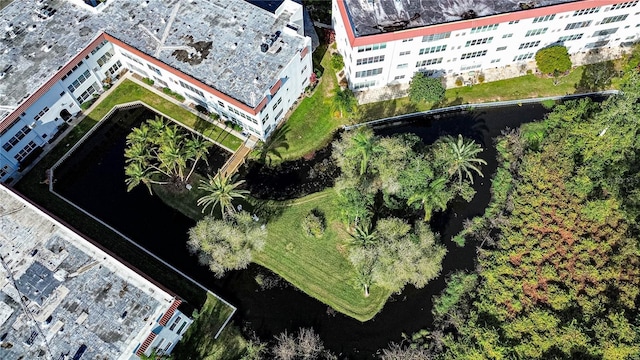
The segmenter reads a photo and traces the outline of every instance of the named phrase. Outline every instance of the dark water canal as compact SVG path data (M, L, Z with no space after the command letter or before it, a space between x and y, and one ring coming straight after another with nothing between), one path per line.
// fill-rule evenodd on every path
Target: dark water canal
M290 286L281 286L262 291L254 279L257 274L267 272L254 264L245 271L236 271L219 280L214 278L206 268L196 264L196 259L188 254L185 245L188 230L195 222L166 206L156 197L150 196L145 188L140 187L128 193L125 186L123 149L127 132L141 121L153 117L152 112L132 111L116 114L117 122L105 124L69 159L56 172L56 190L65 197L117 229L166 261L200 282L238 307L237 319L261 337L268 340L286 329L291 332L300 327L313 327L320 335L326 346L336 353L353 359L372 358L378 349L386 347L390 341L400 342L402 333L409 334L429 326L432 320L430 312L432 297L443 291L445 275L459 269L473 269L475 254L474 244L469 244L463 248L456 247L449 239L461 230L463 220L482 214L490 199L490 177L496 169L496 153L493 141L505 128L515 128L524 123L541 119L547 111L541 105L522 105L443 115L436 119L425 116L418 116L402 124L376 129L377 134L384 135L412 132L421 137L425 143L431 143L441 136L461 134L482 144L485 149L481 156L489 163L482 170L486 178L477 179L475 186L477 193L471 203L454 202L448 211L434 216L432 227L438 232L449 251L444 261L442 275L420 290L408 286L401 294L394 294L384 308L373 320L363 323L334 312L321 303ZM276 190L284 183L304 182L309 176L318 177L318 166L299 164L297 170L283 173L259 172L258 180ZM215 150L210 162L213 169L222 164L227 156L222 150ZM321 162L325 157L321 153L312 161ZM312 186L301 187L306 191L318 190Z

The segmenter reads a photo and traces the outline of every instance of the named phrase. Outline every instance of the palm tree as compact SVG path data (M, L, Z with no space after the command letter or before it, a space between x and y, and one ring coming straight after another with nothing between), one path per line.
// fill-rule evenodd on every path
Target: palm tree
M206 157L209 153L209 149L212 145L212 143L198 136L195 136L185 142L185 150L187 159L190 159L194 162L187 176L186 177L185 182L188 182L191 176L195 170L197 163L202 157L208 165L208 161Z
M156 172L152 172L145 169L144 165L138 162L130 162L125 168L125 173L126 177L125 182L128 192L134 188L141 183L145 184L149 191L151 195L152 192L151 184L155 184L164 185L169 183L153 180L152 177Z
M471 170L475 171L479 176L484 177L478 166L487 164L487 162L480 158L476 158L475 156L483 151L480 145L479 145L472 140L467 141L459 134L457 140L449 136L444 139L444 143L447 148L448 161L448 170L449 176L457 175L461 186L464 175L470 180L473 185L473 177Z
M349 89L342 90L338 89L334 98L333 105L334 111L340 111L340 117L342 118L344 112L350 113L355 111L357 106L356 100L353 92Z
M407 201L407 205L412 205L419 202L424 211L424 221L428 223L434 211L444 210L451 197L451 193L447 189L446 185L447 179L443 177L441 177L432 181L420 191L411 196Z
M281 154L279 150L281 148L285 150L289 150L289 145L287 141L286 136L289 130L288 124L285 123L284 125L277 129L273 131L273 132L267 141L261 143L258 148L259 160L265 164L269 165L273 156L282 159Z
M234 198L245 198L245 195L250 192L246 190L236 189L246 181L242 180L235 182L231 182L229 178L224 177L219 173L214 177L209 176L208 181L202 180L199 189L206 191L208 194L198 199L197 204L199 206L203 206L202 212L204 212L208 206L211 206L211 214L213 214L214 209L219 203L222 217L225 218L227 213L231 213L235 212L232 202Z
M351 235L352 239L350 243L352 245L362 247L368 247L374 244L377 240L377 234L372 229L369 224L359 223L354 228L354 233Z
M159 168L176 177L181 181L184 181L184 170L186 167L186 158L185 153L178 144L168 139L164 144L160 146L157 158L160 163Z
M352 139L353 147L351 148L353 152L357 153L361 158L360 165L360 175L364 175L370 158L373 155L383 150L383 148L377 144L376 140L373 135L371 131L362 131L354 135Z

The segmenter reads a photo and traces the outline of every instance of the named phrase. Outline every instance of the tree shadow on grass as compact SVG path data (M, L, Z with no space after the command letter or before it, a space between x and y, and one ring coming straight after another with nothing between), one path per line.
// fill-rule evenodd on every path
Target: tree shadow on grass
M617 76L617 72L613 61L607 61L599 62L591 64L585 66L582 76L579 82L575 85L576 89L576 93L580 93L600 91L607 89L611 84L613 78Z

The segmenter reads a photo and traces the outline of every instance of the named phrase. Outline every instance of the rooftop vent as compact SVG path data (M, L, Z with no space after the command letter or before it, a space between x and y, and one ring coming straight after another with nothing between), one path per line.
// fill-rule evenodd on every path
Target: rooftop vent
M51 45L46 45L46 44L42 46L41 50L46 53L50 52L53 46Z
M28 27L28 31L31 32L35 30L36 29L36 25L34 24Z
M262 43L260 48L261 50L261 52L266 53L269 49L269 45L265 44L267 43Z
M10 24L6 25L5 30L8 31L12 31L13 29L13 25L12 23L8 23Z
M141 3L142 8L143 7L147 7L148 6L150 1L148 0L144 1Z

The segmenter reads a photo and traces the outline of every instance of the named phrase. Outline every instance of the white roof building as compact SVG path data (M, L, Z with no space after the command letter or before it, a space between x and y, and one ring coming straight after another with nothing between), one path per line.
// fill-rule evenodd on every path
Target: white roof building
M432 76L456 77L489 69L522 65L532 60L539 49L554 44L563 44L571 54L606 48L613 49L636 42L640 35L640 11L637 0L453 0L449 1L433 0L333 0L333 21L338 49L345 59L346 75L352 89L357 90L409 83L414 73L423 72Z
M148 354L155 348L164 353L169 353L192 321L178 311L180 300L102 250L11 191L0 184L0 359L81 359L137 359L142 352Z

